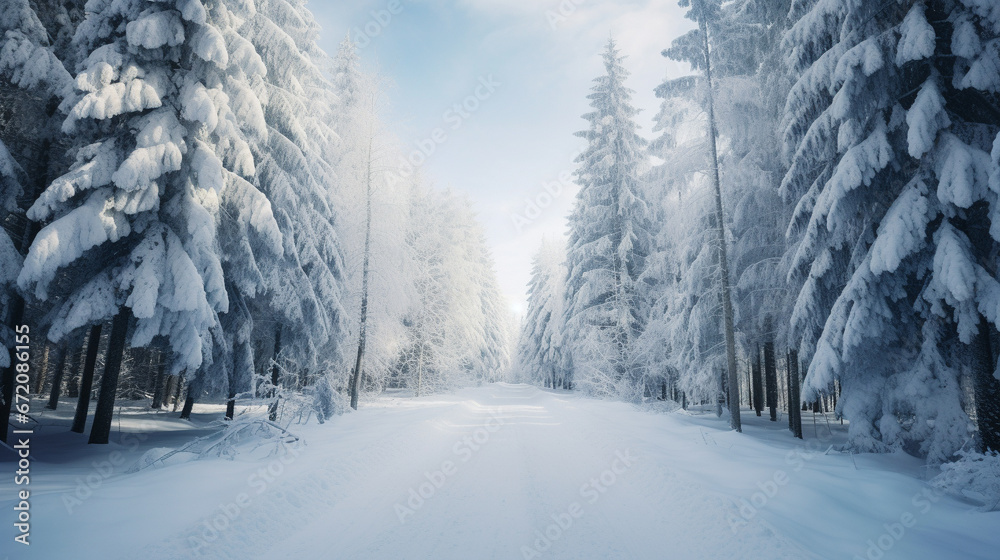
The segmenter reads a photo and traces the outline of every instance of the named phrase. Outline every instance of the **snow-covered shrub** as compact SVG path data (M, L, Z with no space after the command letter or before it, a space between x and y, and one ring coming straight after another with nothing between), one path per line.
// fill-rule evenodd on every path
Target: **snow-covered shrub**
M933 486L943 491L980 502L986 511L994 511L1000 508L1000 453L996 452L981 453L968 451L960 451L961 459L941 466L941 473L930 481Z

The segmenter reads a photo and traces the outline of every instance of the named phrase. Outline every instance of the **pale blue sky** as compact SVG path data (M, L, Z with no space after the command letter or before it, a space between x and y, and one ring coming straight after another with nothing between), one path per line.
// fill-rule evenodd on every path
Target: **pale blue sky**
M437 185L468 193L486 229L501 285L516 313L523 311L531 259L543 236L563 236L576 188L569 184L528 224L515 225L514 214L524 216L528 199L547 201L543 183L557 183L560 175L573 170L572 158L583 142L572 134L586 126L580 115L588 111L587 98L592 79L602 72L599 54L611 33L615 36L633 74L628 84L636 91L635 104L643 110L638 119L644 135L649 135L658 104L652 90L667 74L675 78L688 70L658 54L676 37L692 26L674 0L403 0L355 0L347 2L312 1L308 4L323 28L321 44L331 55L348 30L360 42L363 64L390 79L388 125L410 151L438 127L448 134L420 168L425 178ZM491 94L484 86L478 89L481 99L471 100L482 80L499 84ZM464 103L476 110L455 112L454 105ZM397 14L388 14L391 3Z

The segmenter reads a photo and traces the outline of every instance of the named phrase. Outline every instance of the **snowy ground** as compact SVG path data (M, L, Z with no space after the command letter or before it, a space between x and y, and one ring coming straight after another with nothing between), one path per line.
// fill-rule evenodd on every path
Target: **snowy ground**
M930 491L919 461L903 456L852 456L827 450L841 435L838 425L816 424L806 415L806 442L793 441L781 424L745 415L745 435L734 434L712 414L665 413L520 385L496 385L416 399L385 396L327 424L290 427L307 442L268 456L275 448L244 446L238 457L189 460L176 454L168 463L131 474L125 472L151 447L172 448L218 429L219 409L204 407L191 424L160 413L155 437L131 436L151 414L126 408L115 445L83 446L84 436L63 433L72 404L41 417L43 428L33 444L30 548L14 543L9 521L0 553L19 559L205 558L388 559L654 559L787 558L994 559L1000 543L1000 513L982 513L973 506ZM14 506L12 476L0 478L0 517L10 520ZM0 469L14 470L7 450Z

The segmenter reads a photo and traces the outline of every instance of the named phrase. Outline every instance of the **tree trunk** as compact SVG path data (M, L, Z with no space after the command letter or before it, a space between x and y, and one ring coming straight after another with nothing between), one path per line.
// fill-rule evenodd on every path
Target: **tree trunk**
M358 348L351 388L351 407L356 410L358 406L358 398L360 381L363 374L362 364L366 341L368 304L371 236L372 208L372 146L374 139L374 131L369 134L367 158L366 191L366 209L365 236L363 258L362 285L359 336Z
M981 451L1000 451L1000 381L995 377L996 365L996 356L991 338L992 327L982 316L980 319L979 332L976 336L974 354L973 381L977 424L979 433Z
M184 384L184 374L182 373L177 376L176 377L174 389L173 400L173 404L172 411L176 412L179 406L181 396Z
M101 386L88 444L108 444L111 429L118 383L126 342L130 312L127 308L122 308L113 319L108 348L105 359L105 367L101 382Z
M759 344L756 347L755 356L752 365L753 407L758 417L760 417L764 407L764 403L762 371L762 366L760 354L761 350Z
M420 340L418 348L417 375L417 381L415 397L419 397L421 392L422 375L423 363L423 344Z
M235 399L233 394L227 401L227 405L225 419L228 420L233 420L235 415Z
M80 346L74 350L72 356L69 367L69 379L67 383L67 396L71 398L79 398L80 377L83 358L86 352L86 345L82 340Z
M766 384L766 399L771 421L777 421L778 386L776 364L773 341L768 340L764 346L764 365Z
M69 351L67 342L63 342L57 349L58 354L50 392L49 401L46 406L47 409L56 410L58 405L58 400L61 394L62 382L64 375L64 370L67 359L67 355Z
M801 408L799 405L801 399L800 378L797 351L791 350L789 354L789 412L791 427L794 436L800 439L803 439L801 416Z
M189 419L193 410L193 405L195 404L196 398L195 383L189 383L187 395L180 417L182 419Z
M173 397L175 391L176 375L168 375L166 380L164 389L163 406L165 408L170 408Z
M748 359L747 363L746 374L747 390L746 394L747 400L746 402L749 409L753 409L753 398L752 375L752 364Z
M715 218L718 237L718 255L721 279L721 295L723 307L728 374L727 381L731 428L741 433L740 400L736 356L733 312L725 231L725 223L720 183L713 96L709 41L707 23L703 18L699 18L699 25L702 33L705 61L705 74L707 85L707 110L709 126L709 145L712 164L710 168L715 197Z
M278 323L275 334L275 339L271 372L271 382L272 386L271 395L273 400L269 408L269 419L273 421L277 420L278 400L279 367L277 362L281 351L281 333L282 327Z
M166 366L166 357L164 354L160 353L155 380L153 399L151 408L159 410L162 406L164 397L164 381Z
M717 376L718 382L718 386L716 400L716 416L721 418L725 407L726 395L726 387L725 385L726 375L724 371L720 370Z
M47 340L43 344L43 352L40 367L39 367L35 377L35 384L33 393L40 396L43 392L45 386L45 382L48 375L50 359L50 355L52 346Z
M792 392L792 384L791 380L793 367L792 363L793 363L791 351L787 351L786 354L786 384L785 391L788 404L788 411L787 418L789 430L794 433L794 421L793 404L794 400Z
M16 361L12 356L9 367L3 369L2 382L2 403L0 403L0 439L5 442L8 442L7 435L9 427L9 419L12 407L14 396L15 373ZM14 291L11 297L12 302L10 308L11 308L9 325L14 328L22 324L24 311L24 300Z
M0 392L3 398L0 404L0 440L6 443L9 427L9 419L14 397L15 371L16 361L12 358L10 366L4 369L0 379ZM44 140L41 146L38 163L40 171L34 184L34 192L29 200L35 201L48 185L48 176L49 154L51 146L49 140ZM9 305L8 325L13 331L24 322L25 302L17 290L11 290ZM24 231L19 252L22 256L26 255L39 230L39 224L31 220L27 220L24 227Z
M91 327L88 341L85 361L80 383L79 396L71 431L82 434L84 431L88 414L93 385L96 362L103 325L97 324Z

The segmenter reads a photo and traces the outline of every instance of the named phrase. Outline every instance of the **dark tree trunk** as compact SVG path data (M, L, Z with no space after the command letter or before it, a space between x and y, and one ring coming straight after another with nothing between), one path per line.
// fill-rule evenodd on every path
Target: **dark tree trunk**
M45 383L50 367L50 357L52 346L47 340L43 344L43 351L41 363L37 371L35 378L35 384L33 394L40 395L44 392Z
M89 405L92 392L95 369L101 334L103 327L100 323L91 327L88 341L85 361L80 383L78 402L71 431L82 434L84 431L89 410Z
M981 316L979 328L979 332L976 336L974 354L973 380L977 423L980 437L980 447L983 452L990 451L1000 451L1000 381L995 377L996 365L996 356L993 346L991 325Z
M80 372L84 356L86 352L86 344L81 341L80 346L73 351L69 367L69 379L67 383L67 396L71 398L79 398Z
M272 396L273 400L269 408L269 420L273 421L277 420L278 404L278 391L279 373L278 360L281 350L281 325L278 324L275 334L275 339L271 372Z
M767 387L766 392L766 403L769 410L771 421L777 421L778 386L776 364L773 341L768 340L764 346L764 369Z
M372 208L372 150L374 138L374 132L370 132L367 157L366 196L366 211L365 236L363 254L362 285L359 334L357 354L351 386L351 395L350 406L356 410L358 406L359 385L364 372L362 365L367 336L367 319L369 300L369 281L370 267Z
M752 376L752 365L749 360L747 363L746 375L747 389L746 393L747 399L747 406L752 409L753 405L753 399Z
M65 367L69 350L68 346L65 342L57 348L58 354L50 392L49 401L45 407L51 410L56 410L58 405L58 400L60 396Z
M704 63L704 74L707 87L707 111L710 155L711 159L710 173L715 195L715 227L718 237L717 257L720 268L721 284L721 296L723 307L723 323L726 347L727 365L725 388L727 392L726 399L729 403L730 425L733 430L741 433L740 401L734 328L734 315L730 283L727 246L726 244L724 207L722 199L717 148L717 131L715 118L708 23L703 15L698 20L703 45Z
M173 404L172 411L176 412L179 406L181 396L184 384L184 374L176 375L175 385L173 391Z
M169 409L174 395L177 376L175 375L168 375L164 385L163 408Z
M196 400L194 384L189 384L187 395L180 417L182 419L190 419L191 414Z
M789 363L789 396L790 400L789 407L789 413L791 417L793 435L799 439L803 439L802 427L801 410L799 404L801 401L801 385L798 360L797 351L793 350L789 353L790 358Z
M159 362L157 366L157 373L155 377L153 398L151 408L154 409L159 409L162 407L165 390L164 381L166 366L166 362L165 355L160 354L159 358Z
M786 389L785 387L786 398L788 402L788 413L787 417L789 430L794 433L795 428L794 417L794 407L795 409L792 380L793 362L791 351L786 353Z
M126 342L130 312L127 308L122 308L113 319L105 361L104 372L101 381L101 386L88 444L108 444L111 429L118 383Z
M760 417L764 406L762 368L759 345L757 345L754 359L752 364L753 406L757 416Z
M226 420L233 420L235 415L235 399L233 394L227 401L227 405L225 417Z
M4 369L2 377L2 393L3 401L0 405L0 439L7 443L7 435L9 428L9 419L12 407L14 396L14 387L16 374L15 369L17 363L12 356L9 367ZM22 324L24 311L24 300L15 294L12 297L10 326L14 328Z

